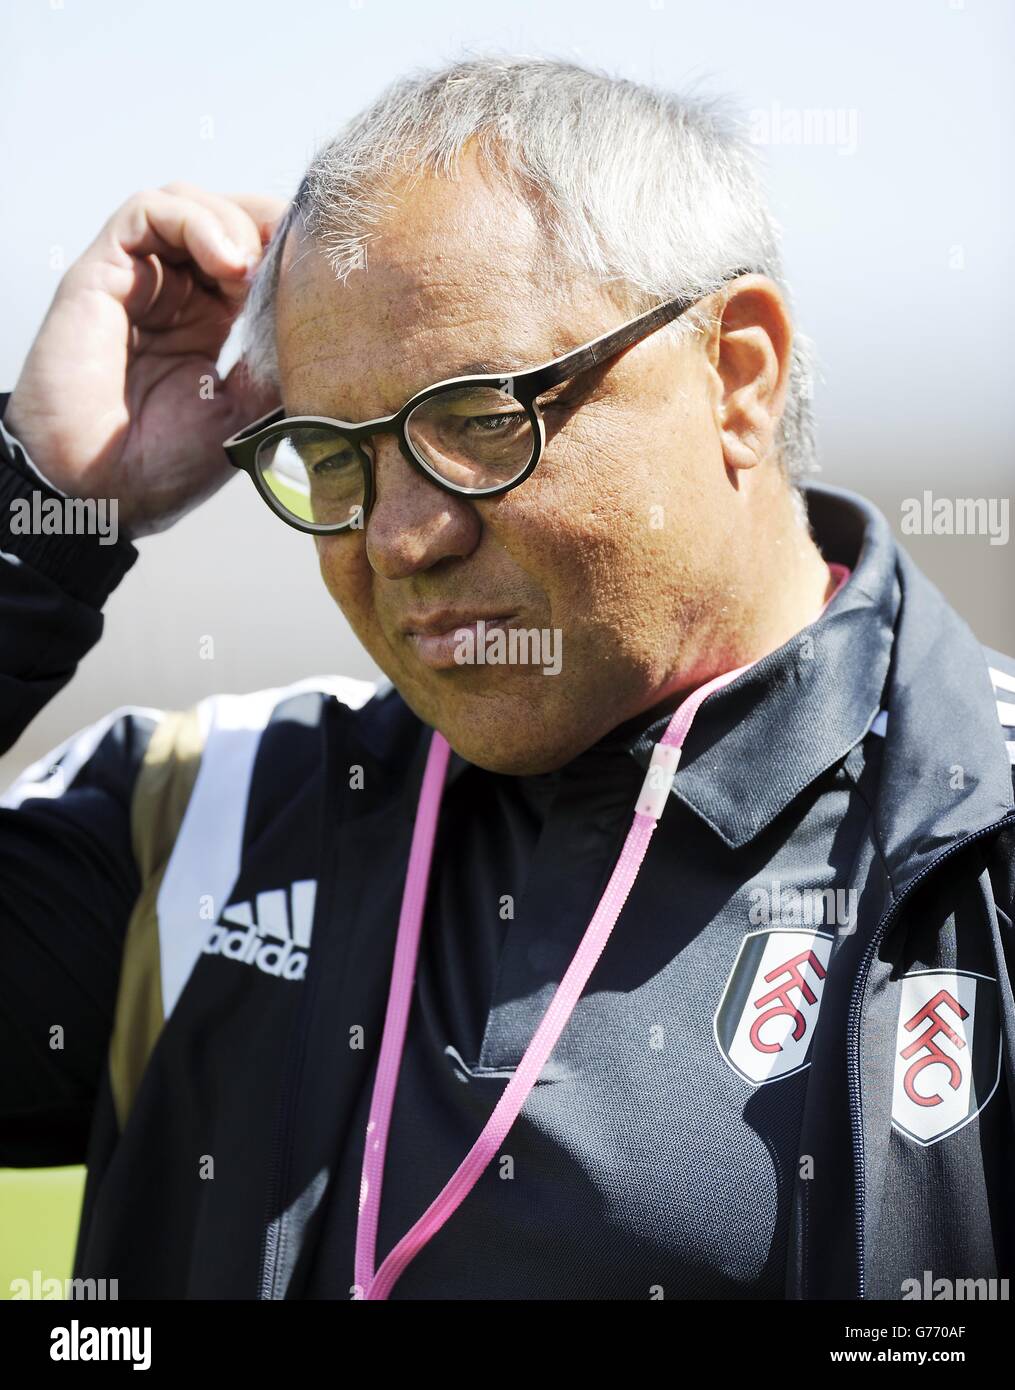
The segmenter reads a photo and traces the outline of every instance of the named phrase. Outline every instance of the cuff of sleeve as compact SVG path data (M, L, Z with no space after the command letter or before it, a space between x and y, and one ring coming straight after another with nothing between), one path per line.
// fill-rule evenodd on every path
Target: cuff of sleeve
M58 522L49 535L36 526L15 525L16 521L58 513L63 518L68 505L82 511L82 499L69 499L49 485L31 467L21 446L6 430L0 436L0 549L54 582L70 596L99 609L139 556L135 546L122 538L107 544L99 534L66 532ZM0 419L8 396L0 395Z

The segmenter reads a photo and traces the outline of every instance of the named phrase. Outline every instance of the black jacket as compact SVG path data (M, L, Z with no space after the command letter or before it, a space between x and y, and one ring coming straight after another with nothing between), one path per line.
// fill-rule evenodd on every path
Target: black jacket
M642 892L669 895L672 870L683 936L637 935L651 897L632 898L619 925L636 956L606 952L533 1097L533 1124L516 1138L523 1179L509 1199L491 1176L396 1288L394 1297L648 1297L655 1259L668 1296L694 1296L686 1252L665 1249L654 1208L695 1203L684 1172L646 1171L635 1115L596 1113L588 1098L625 1095L624 1109L644 1104L655 1153L674 1129L676 1164L693 1154L704 1212L736 1163L710 1144L694 1149L695 1114L707 1134L714 1089L737 1085L765 1120L759 1097L792 1094L738 1075L734 1037L754 931L735 914L779 877L855 888L860 909L843 930L827 932L820 1018L808 1036L786 1143L771 1141L779 1181L745 1196L782 1214L757 1229L774 1233L766 1271L742 1285L756 1297L774 1288L788 1297L926 1297L927 1281L1008 1278L1015 1263L1015 1005L1012 994L1015 839L1011 762L1015 662L982 646L895 543L883 518L861 498L815 485L806 490L812 526L827 558L851 565L854 576L816 625L707 702L692 729ZM361 1119L376 1060L409 839L430 734L390 686L316 679L285 690L214 698L185 713L125 708L74 737L18 779L0 814L0 1164L88 1163L88 1177L75 1274L119 1279L119 1296L348 1297ZM464 1125L480 1129L613 863L659 724L643 720L597 745L518 810L515 783L453 760L443 855L449 862L486 813L505 818L504 852L471 850L471 902L503 896L511 843L522 875L541 825L564 837L540 871L554 900L513 932L530 934L524 955L474 959L454 978L436 958L421 965L418 1031L442 1039L447 1073L427 1082L421 1051L406 1083L402 1133L417 1140L421 1171L387 1178L380 1256L447 1176L462 1135L428 1146L427 1126L467 1095ZM102 548L90 537L7 536L0 547L0 732L8 749L101 634L101 603L137 557L127 543ZM617 1051L631 999L680 1032L678 960L724 925L746 940L732 971L717 935L707 1014L719 1071L696 1065L697 1086L674 1088L680 1056L649 1073ZM41 485L20 456L0 462L0 512ZM589 1205L573 1209L545 1249L537 1239L575 1198L557 1148L591 1179ZM701 1292L735 1294L741 1274L721 1236ZM454 914L460 879L436 878L428 933ZM539 1122L555 1108L567 1113L567 1145L552 1145ZM448 1027L438 985L452 979L461 1006ZM580 791L565 822L552 813L571 787ZM600 1076L592 1059L607 1044L615 1050Z

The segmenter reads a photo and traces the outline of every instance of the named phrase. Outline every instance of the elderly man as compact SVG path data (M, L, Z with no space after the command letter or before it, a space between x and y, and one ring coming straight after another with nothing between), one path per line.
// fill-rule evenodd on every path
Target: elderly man
M748 150L721 111L553 61L477 59L396 84L319 152L289 206L177 184L131 197L64 278L5 409L4 502L33 496L118 499L121 540L11 532L5 540L4 744L9 747L100 635L102 601L137 558L132 539L163 529L241 468L280 520L314 537L326 587L389 682L375 690L341 678L206 702L191 711L122 710L70 740L17 781L1 810L0 1163L89 1163L75 1273L118 1278L120 1296L555 1299L926 1297L947 1281L1007 1278L1013 1267L1015 1022L1010 977L1015 819L1009 755L1015 663L984 648L897 546L883 517L862 498L802 481L813 462L807 342L794 334L774 233ZM215 364L242 305L243 360L221 379Z

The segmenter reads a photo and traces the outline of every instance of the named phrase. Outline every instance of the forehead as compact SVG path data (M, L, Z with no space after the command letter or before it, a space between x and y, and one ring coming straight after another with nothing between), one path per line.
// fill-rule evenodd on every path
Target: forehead
M426 176L385 189L382 200L388 208L367 245L366 265L339 280L321 247L301 231L290 232L282 262L276 307L278 353L284 399L291 412L338 413L347 418L365 418L396 410L410 395L437 380L473 371L496 371L539 364L587 340L612 323L607 300L553 256L534 209L474 158L465 157L456 178Z

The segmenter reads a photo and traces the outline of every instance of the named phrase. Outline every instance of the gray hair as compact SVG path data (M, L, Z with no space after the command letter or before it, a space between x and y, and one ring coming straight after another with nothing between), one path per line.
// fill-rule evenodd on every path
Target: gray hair
M723 97L681 97L567 62L542 57L478 56L398 79L318 150L264 253L237 329L242 362L256 383L280 386L275 336L275 301L284 241L298 221L342 280L367 264L367 244L392 208L384 187L394 176L452 175L464 145L472 140L505 180L532 204L562 264L592 275L636 313L667 298L707 296L736 268L748 267L771 278L791 303L780 261L777 226L769 212L752 145ZM781 464L790 481L816 468L813 416L811 412L813 344L798 331L794 336L788 391L777 443ZM709 320L698 308L661 330L677 337L700 332Z

